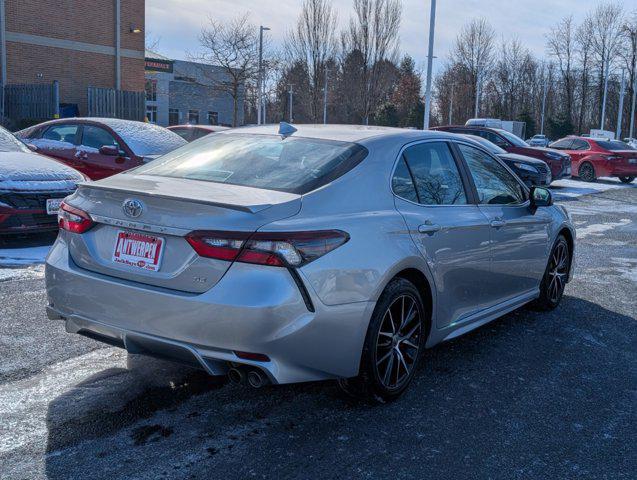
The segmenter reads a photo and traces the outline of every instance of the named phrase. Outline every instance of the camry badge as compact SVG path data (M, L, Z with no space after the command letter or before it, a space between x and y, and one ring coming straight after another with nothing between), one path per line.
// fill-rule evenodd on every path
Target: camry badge
M139 217L143 213L144 207L143 203L136 199L128 199L124 201L122 207L123 211L128 217L135 218Z

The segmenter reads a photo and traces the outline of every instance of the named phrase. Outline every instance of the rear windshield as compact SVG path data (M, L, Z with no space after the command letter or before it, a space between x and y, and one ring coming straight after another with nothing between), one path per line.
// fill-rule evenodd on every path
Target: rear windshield
M597 143L601 148L612 151L631 150L635 150L634 148L627 144L623 142L619 141L597 141Z
M179 149L134 170L135 174L142 174L191 179L245 186L301 194L311 191L334 180L353 168L367 156L367 149L357 144L345 142L297 137L284 137L272 135L237 134L210 135Z

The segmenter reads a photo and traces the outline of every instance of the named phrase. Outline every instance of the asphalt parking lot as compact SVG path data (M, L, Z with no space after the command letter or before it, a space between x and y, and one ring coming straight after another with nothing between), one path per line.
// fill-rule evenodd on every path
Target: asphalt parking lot
M16 269L4 249L5 268L0 268L0 473L1 479L233 478L635 478L637 460L637 183L623 189L603 180L598 186L573 181L555 189L556 199L571 211L578 231L575 276L559 309L547 314L521 309L469 334L429 350L412 386L402 398L392 404L369 406L342 397L331 382L251 389L232 385L218 385L202 373L154 360L127 357L122 351L64 332L63 323L46 320L43 267L15 260Z

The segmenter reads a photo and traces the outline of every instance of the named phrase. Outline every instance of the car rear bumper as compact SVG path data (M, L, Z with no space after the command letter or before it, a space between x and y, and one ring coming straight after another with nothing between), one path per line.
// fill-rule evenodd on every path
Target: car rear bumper
M234 264L214 288L201 294L189 294L114 278L82 269L75 264L69 254L64 237L60 235L47 258L46 273L49 318L65 319L67 331L82 334L126 349L132 353L146 353L201 366L213 375L225 374L229 362L254 366L264 371L273 383L287 383L356 376L358 369L362 347L374 302L361 302L326 307L310 290L309 294L315 311L310 311L289 271L282 268L241 264ZM251 361L239 358L235 352L247 352L268 355L270 362Z

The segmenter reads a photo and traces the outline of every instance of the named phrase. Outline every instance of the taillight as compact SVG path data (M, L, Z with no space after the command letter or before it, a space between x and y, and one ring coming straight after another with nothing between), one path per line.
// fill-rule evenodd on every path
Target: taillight
M187 235L186 239L199 255L210 258L256 264L284 267L300 267L326 254L344 244L349 240L349 235L345 232L338 230L324 230L318 231L284 232L258 232L253 234L238 232L196 231Z
M58 211L58 222L59 228L75 233L83 233L91 228L94 224L94 223L89 214L75 207L69 205L62 201Z

